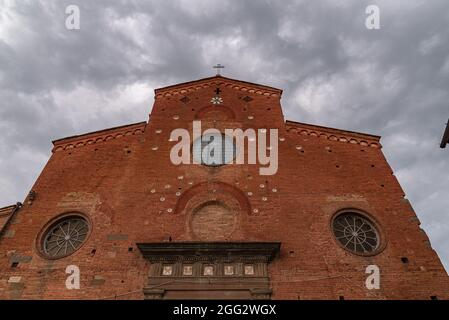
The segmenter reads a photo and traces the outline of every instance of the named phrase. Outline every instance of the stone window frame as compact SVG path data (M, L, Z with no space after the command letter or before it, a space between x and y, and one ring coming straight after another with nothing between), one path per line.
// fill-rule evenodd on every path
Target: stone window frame
M87 244L94 228L92 221L89 216L80 211L74 210L70 210L72 211L67 211L52 218L41 228L36 239L35 244L36 249L39 256L47 260L57 260L62 259L75 254L79 253L83 247ZM88 228L88 232L81 245L73 251L66 254L54 257L50 256L45 252L44 248L44 244L45 238L48 232L55 226L61 222L72 217L81 218L86 222Z
M223 145L223 141L229 141L232 143L233 149L233 156L231 161L225 162L217 164L208 164L204 162L203 161L202 156L201 159L201 164L200 162L201 167L206 168L215 168L215 169L234 164L237 156L237 148L235 138L232 136L227 135L223 132L219 130L222 138L222 147ZM202 132L201 136L194 140L190 142L190 150L192 157L192 159L195 159L195 143L199 140L201 140L201 154L203 150L202 140L204 136ZM209 136L218 135L218 133L208 133L205 135ZM223 161L223 156L222 159Z
M385 248L387 244L387 237L385 232L383 228L377 219L371 214L363 210L356 208L350 207L348 208L340 209L332 215L329 225L329 229L332 238L335 243L346 252L348 252L355 256L366 257L374 256L380 254ZM336 218L344 214L352 214L360 216L369 221L373 225L377 232L379 244L375 250L371 252L359 252L346 248L336 237L334 231L333 225Z

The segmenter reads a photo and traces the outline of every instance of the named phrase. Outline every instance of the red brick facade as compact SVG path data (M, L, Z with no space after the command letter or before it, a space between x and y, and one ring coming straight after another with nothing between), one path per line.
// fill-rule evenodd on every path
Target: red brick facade
M8 224L9 223L12 216L17 209L17 205L12 205L14 206L9 206L2 208L0 208L0 238L7 230Z
M269 262L266 276L274 299L412 299L449 298L449 279L398 182L384 156L377 136L293 122L284 121L280 103L282 90L218 76L155 90L155 101L149 121L54 141L53 154L33 187L34 199L26 201L10 223L0 242L0 299L143 299L151 264L137 247L138 243L228 242L280 242L280 252ZM199 165L173 165L170 160L170 149L177 142L169 141L171 131L176 128L191 128L194 119L202 121L203 128L277 128L279 132L279 167L276 175L264 176L259 174L259 165L226 165L218 167ZM41 253L41 235L48 226L60 216L74 211L84 216L90 226L88 238L76 252L62 259L49 259ZM335 238L331 226L334 215L345 209L355 210L371 220L378 228L381 244L374 255L360 255L349 252ZM80 290L68 290L65 285L67 265L77 265L82 273ZM380 267L380 289L369 290L365 287L366 267L374 264ZM221 203L224 209L199 211L204 203ZM218 87L223 102L220 106L212 106L210 101ZM221 227L214 227L213 223L223 223Z

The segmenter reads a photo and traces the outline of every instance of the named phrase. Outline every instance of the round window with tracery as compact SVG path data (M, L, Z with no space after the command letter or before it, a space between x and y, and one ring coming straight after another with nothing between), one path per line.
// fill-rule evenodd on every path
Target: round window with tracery
M200 163L207 166L220 166L232 162L236 155L236 146L234 142L233 138L223 134L217 133L211 133L209 134L205 134L201 137L196 139L193 144L193 157L196 163Z
M55 259L67 256L78 250L85 241L89 232L89 224L82 216L71 215L73 216L68 216L61 219L52 224L43 235L42 240L42 251L47 257Z
M332 225L334 235L344 248L354 253L361 254L370 254L375 252L379 249L380 243L380 238L379 233L375 225L369 220L360 214L352 212L347 212L340 214L334 218Z

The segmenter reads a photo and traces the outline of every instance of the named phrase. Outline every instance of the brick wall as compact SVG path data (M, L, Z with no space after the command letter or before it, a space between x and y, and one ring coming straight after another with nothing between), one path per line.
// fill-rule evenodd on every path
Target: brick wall
M149 122L137 124L56 141L52 156L33 187L36 194L34 201L26 202L9 228L10 236L0 240L0 299L141 299L150 266L136 247L136 243L172 241L217 240L217 229L207 227L207 219L200 219L192 224L197 207L209 201L224 204L234 215L226 217L226 234L218 235L218 239L229 241L281 241L281 253L268 267L274 299L338 299L341 295L346 299L410 299L449 298L449 284L447 275L410 205L382 153L378 137L369 135L291 122L284 122L280 102L281 90L217 77L158 90ZM259 165L227 165L213 168L199 165L172 165L169 156L171 147L177 142L169 141L171 131L176 128L192 128L193 119L201 119L203 128L277 128L279 132L279 168L276 175L266 176L259 175ZM331 221L336 212L350 207L363 212L378 224L383 240L383 251L373 256L355 255L342 248L332 234ZM48 260L39 252L41 231L59 216L74 211L82 213L90 222L92 231L83 246L72 255L58 260ZM381 290L366 290L365 285L365 267L372 264L379 265L381 272ZM76 264L81 270L81 290L66 290L66 266ZM217 87L221 88L222 106L211 108L210 101ZM406 264L400 258L408 258Z

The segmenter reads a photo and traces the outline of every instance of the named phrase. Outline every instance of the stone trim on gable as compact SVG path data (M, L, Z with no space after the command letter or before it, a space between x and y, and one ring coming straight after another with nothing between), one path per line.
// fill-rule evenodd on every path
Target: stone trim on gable
M271 87L224 77L220 76L213 76L215 77L206 78L198 80L160 88L155 90L155 99L179 95L183 95L203 89L221 85L225 87L230 88L244 92L267 96L270 97L276 97L280 98L282 94L282 90Z
M331 128L308 124L286 120L286 129L288 133L292 134L296 133L301 135L305 135L327 139L333 141L339 141L337 142L356 144L363 146L367 146L375 148L383 148L379 141L381 137L379 136L368 134L349 131L339 129Z
M98 142L103 142L127 136L141 134L145 131L145 128L147 124L146 122L142 122L133 124L112 128L94 132L84 134L61 139L53 141L54 147L52 151L53 153L65 150L82 147L88 145L94 144Z

